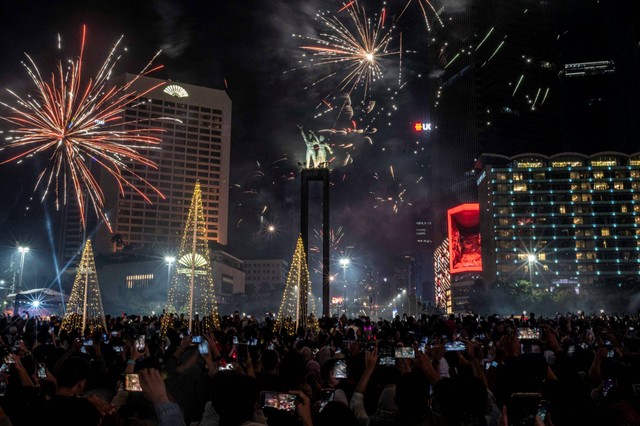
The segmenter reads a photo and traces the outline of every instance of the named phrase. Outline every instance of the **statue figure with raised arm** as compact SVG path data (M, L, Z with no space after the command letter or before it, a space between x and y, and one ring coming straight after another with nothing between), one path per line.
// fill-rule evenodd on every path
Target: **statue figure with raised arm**
M330 154L334 154L329 144L324 141L324 136L319 137L318 151L316 154L316 159L317 167L322 168L326 168L328 167L326 150Z
M309 131L308 137L304 132L302 126L298 125L302 136L307 148L306 155L306 166L309 168L313 168L317 166L318 162L316 154L316 147L319 147L320 141L313 131Z

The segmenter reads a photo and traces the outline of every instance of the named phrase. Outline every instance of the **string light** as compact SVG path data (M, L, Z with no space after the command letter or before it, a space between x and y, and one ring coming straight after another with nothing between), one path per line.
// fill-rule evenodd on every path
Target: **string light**
M96 329L101 329L106 330L106 324L96 270L91 241L87 239L82 255L80 263L77 270L65 316L63 317L61 328L69 332L79 329L84 333L87 327L92 332Z
M189 320L189 329L193 335L207 333L220 326L211 263L208 246L207 230L202 201L202 195L199 180L195 186L187 221L185 227L177 260L168 294L166 307L162 322L162 333L165 334L170 325L172 313L180 314L185 313Z
M313 296L309 297L311 285L304 247L301 236L299 236L284 290L281 303L274 327L274 332L278 332L283 326L289 334L295 334L297 326L309 326L315 328L317 327L317 322L315 314L315 304ZM311 299L311 316L307 318L309 299Z

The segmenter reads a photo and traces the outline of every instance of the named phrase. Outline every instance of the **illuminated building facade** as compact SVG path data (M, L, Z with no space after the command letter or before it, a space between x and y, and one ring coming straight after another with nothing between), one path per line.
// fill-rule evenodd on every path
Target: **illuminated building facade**
M434 253L434 265L435 279L434 283L435 301L435 306L442 311L448 313L452 313L451 285L450 278L450 270L449 249L448 238L443 243L437 247Z
M447 213L448 221L448 231L449 267L452 311L461 312L469 310L469 299L475 281L481 276L482 266L479 203L465 203L449 209Z
M487 283L523 279L530 280L539 286L619 282L623 280L638 280L640 276L640 152L630 155L614 152L603 152L589 156L575 153L564 153L551 156L536 154L524 154L509 158L497 155L484 155L485 167L478 179L482 238L483 276Z
M279 305L280 297L265 297L265 295L280 295L284 290L290 263L283 259L248 259L244 261L244 269L246 276L246 280L245 293L248 299L252 301L253 307L258 306L257 300L262 301L259 306L262 310L258 312L277 312Z
M105 192L105 208L113 228L113 234L109 233L105 226L98 227L94 244L97 253L118 251L127 245L129 249L176 249L179 245L196 181L200 181L208 241L227 244L230 144L231 114L231 102L225 91L185 84L165 81L163 85L145 96L144 101L128 107L125 112L125 121L137 121L132 126L148 126L162 128L160 149L139 150L158 165L157 169L142 165L134 165L133 171L158 188L164 194L165 199L160 198L135 178L131 181L151 199L152 203L145 202L131 187L124 187L124 196L120 195L111 176L100 176L101 186ZM132 90L141 91L164 82L156 78L142 77L132 86ZM130 81L134 76L129 73L118 78L119 83ZM69 246L73 243L70 239L64 252L69 256ZM71 230L67 230L66 235L76 235Z

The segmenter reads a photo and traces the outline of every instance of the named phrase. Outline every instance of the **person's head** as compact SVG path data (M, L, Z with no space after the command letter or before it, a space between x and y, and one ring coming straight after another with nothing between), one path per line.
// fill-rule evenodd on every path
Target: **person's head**
M333 387L338 385L339 381L335 376L335 369L339 362L344 364L344 360L331 359L322 364L320 371L321 378L324 384L324 385Z
M341 402L335 401L329 401L319 413L317 417L317 422L313 422L319 426L324 426L343 425L347 426L352 425L357 425L355 417L353 413L348 406Z
M311 349L309 347L305 346L300 350L300 354L304 361L306 362L310 361L313 357L313 353Z
M232 370L218 372L212 382L212 397L211 401L214 409L220 417L220 426L236 426L250 420L257 408L259 395L259 388L255 379Z
M427 378L423 374L415 372L409 372L401 375L398 379L396 384L395 403L397 404L399 411L402 415L411 417L421 415L428 411L429 385Z
M279 358L277 352L274 350L265 350L260 357L260 363L263 371L267 372L276 370L278 366L279 362Z
M90 372L90 365L85 359L78 357L70 357L63 362L57 378L58 389L66 389L69 394L78 394L83 392L85 384Z

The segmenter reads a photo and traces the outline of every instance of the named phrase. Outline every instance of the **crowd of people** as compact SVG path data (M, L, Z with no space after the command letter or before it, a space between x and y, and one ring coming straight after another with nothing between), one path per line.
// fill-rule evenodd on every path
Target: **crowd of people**
M319 319L312 328L299 328L295 336L276 326L273 319L234 315L220 317L220 327L205 334L190 333L184 317L173 317L166 332L161 332L162 316L124 316L106 318L107 329L62 331L60 318L0 317L0 333L3 362L0 372L0 426L46 424L83 425L198 425L202 426L317 425L379 426L384 425L640 425L640 341L636 333L640 323L638 316L610 314L587 315L581 312L545 317L528 316L430 315L397 317L392 320L337 317Z

